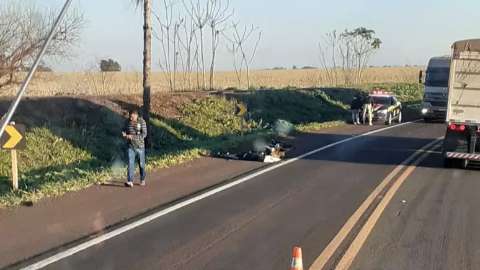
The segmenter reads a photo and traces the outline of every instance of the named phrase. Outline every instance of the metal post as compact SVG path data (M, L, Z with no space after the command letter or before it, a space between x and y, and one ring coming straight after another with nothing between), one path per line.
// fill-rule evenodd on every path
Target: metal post
M18 190L19 186L18 181L18 165L17 152L14 148L12 151L11 149L11 154L12 172L12 186L13 190Z
M22 84L13 103L12 103L2 121L0 129L0 138L3 134L7 125L10 121L23 95L26 90L28 85L32 78L43 56L44 55L49 44L53 38L54 34L70 5L73 0L67 0L63 7L50 32L42 48L35 61L26 78Z

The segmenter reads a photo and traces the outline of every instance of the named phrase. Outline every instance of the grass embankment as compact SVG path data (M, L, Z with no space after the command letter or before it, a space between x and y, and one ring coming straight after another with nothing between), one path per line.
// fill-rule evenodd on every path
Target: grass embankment
M24 202L34 202L46 197L58 196L70 191L80 190L96 183L100 183L113 179L123 179L125 175L124 141L118 136L124 122L124 114L130 105L130 97L119 97L102 100L83 98L49 98L24 100L15 117L15 122L27 124L27 149L19 152L20 188L17 192L10 189L10 158L8 152L0 152L0 208L18 205ZM159 111L152 112L153 149L148 152L148 169L168 167L198 157L203 153L209 151L234 148L262 137L271 136L279 127L274 124L279 119L283 119L292 126L331 121L342 120L346 113L344 105L325 96L323 92L283 90L246 92L225 96L213 96L199 95L174 106L174 118ZM162 107L164 101L158 101L152 100L158 107Z

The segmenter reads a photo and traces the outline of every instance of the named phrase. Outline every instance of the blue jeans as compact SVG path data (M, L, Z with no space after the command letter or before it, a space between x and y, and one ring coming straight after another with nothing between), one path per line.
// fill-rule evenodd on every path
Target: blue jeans
M137 158L138 157L140 172L141 181L144 181L146 176L145 167L145 149L143 148L135 148L129 147L128 150L128 182L133 182L133 181L135 174L135 165Z

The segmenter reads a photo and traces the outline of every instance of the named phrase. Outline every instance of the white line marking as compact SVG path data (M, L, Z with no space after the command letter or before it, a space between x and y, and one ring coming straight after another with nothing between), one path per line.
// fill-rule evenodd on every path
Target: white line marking
M28 270L37 270L75 254L103 242L143 225L177 210L187 206L218 193L248 181L256 177L292 163L317 153L347 142L395 128L411 124L421 120L408 122L380 129L375 130L348 138L322 147L299 156L282 162L278 164L259 171L250 175L246 176L235 181L216 188L192 198L140 219L132 223L123 226L105 234L99 236L69 249L66 250L21 269Z

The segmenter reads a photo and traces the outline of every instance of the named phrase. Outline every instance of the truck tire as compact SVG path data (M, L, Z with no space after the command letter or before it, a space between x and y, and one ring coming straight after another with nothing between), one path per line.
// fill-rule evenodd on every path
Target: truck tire
M445 158L444 159L443 164L445 169L446 168L453 168L454 166L454 161L453 159Z
M444 158L444 168L461 168L462 166L462 164L460 164L462 160L456 159Z

